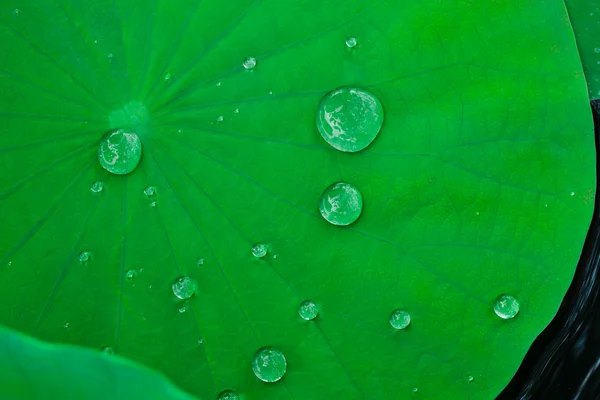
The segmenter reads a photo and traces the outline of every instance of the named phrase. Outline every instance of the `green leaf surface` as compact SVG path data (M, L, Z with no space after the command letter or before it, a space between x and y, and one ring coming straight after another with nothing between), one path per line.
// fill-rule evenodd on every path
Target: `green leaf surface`
M23 0L15 7L4 6L0 21L0 105L0 227L0 323L53 342L67 342L97 348L112 346L117 353L162 371L185 390L210 399L226 388L235 390L246 399L480 399L492 399L514 374L531 342L553 317L572 277L592 213L595 163L592 123L581 65L563 2L542 0L525 2L246 0L111 0ZM386 116L378 137L365 149L354 154L337 151L324 141L316 126L316 110L324 95L344 85L365 89L379 98ZM96 151L105 132L119 128L136 130L144 148L139 166L129 175L112 175L99 164ZM333 226L318 214L321 193L335 182L347 182L359 189L365 206L358 220L349 226ZM284 353L288 370L281 381L266 384L252 372L253 354L268 345ZM494 299L507 292L521 303L515 319L501 320L493 311ZM197 281L196 294L186 301L174 296L172 284L183 275ZM406 309L412 318L408 328L396 331L389 323L391 312ZM302 320L297 309L304 300L313 300L321 311L313 321ZM259 242L267 246L267 256L256 259L250 249ZM251 56L258 62L252 71L241 64ZM96 181L104 182L100 193L89 190ZM354 49L345 44L351 36L357 39Z
M65 345L54 345L42 342L7 329L0 326L0 397L4 399L24 400L64 398L91 399L127 399L138 398L162 400L192 400L193 398L180 390L162 376L147 367L143 367L123 358Z
M575 35L588 86L590 100L596 99L600 98L600 1L594 0L565 0L569 16Z

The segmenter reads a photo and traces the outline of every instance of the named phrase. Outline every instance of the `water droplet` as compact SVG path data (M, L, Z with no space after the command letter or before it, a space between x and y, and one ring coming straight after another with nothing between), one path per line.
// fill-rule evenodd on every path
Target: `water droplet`
M418 387L413 387L411 390L413 394L416 394L418 391Z
M596 53L600 53L600 48L599 47L595 47L597 48L594 48L594 52Z
M216 85L217 87L221 87L222 86L222 82L217 82Z
M179 313L183 313L186 312L186 308L187 307L183 306L178 309Z
M515 317L519 312L520 306L518 302L515 298L510 295L506 294L502 294L496 298L493 308L495 313L502 319L510 319Z
M94 40L94 42L92 43L97 44L98 42L98 40Z
M222 115L217 117L217 122L223 122L224 118Z
M269 95L273 95L273 92L271 91L268 92Z
M12 261L10 261L7 263L7 267L11 267L12 265Z
M265 257L268 251L268 250L267 246L263 243L257 243L252 247L251 251L254 257L261 258Z
M140 139L135 133L121 129L118 129L107 132L101 140L98 152L98 158L102 167L113 174L122 175L132 172L138 166L142 152L142 145Z
M107 57L108 57L108 61L111 62L112 62L114 55L111 53L109 53Z
M406 310L402 309L396 309L390 314L389 321L390 325L395 329L400 330L404 329L408 327L411 321L410 314Z
M355 37L351 37L347 39L345 43L348 48L355 48L357 45L357 40Z
M348 87L344 87L329 92L321 101L317 110L316 122L318 130L327 143L336 149L345 152L357 152L364 149L371 144L378 134L382 126L384 118L384 110L378 98L363 89Z
M135 270L131 269L126 272L126 277L128 280L132 280L136 278L137 276L137 272Z
M149 205L151 208L155 208L157 206L157 202L155 201L153 201L149 203Z
M17 8L14 10L14 15L17 16L19 16L21 12L21 10Z
M90 190L94 193L98 193L102 192L104 187L104 183L100 181L95 181L91 186Z
M170 73L166 73L164 77L164 80L167 81L171 80L172 76L172 74Z
M155 186L151 186L151 185L145 188L143 192L145 196L150 198L155 196L157 191Z
M197 340L198 345L199 344L203 344L204 340L201 338Z
M201 258L198 258L196 262L197 266L202 266L204 263L204 258L200 257Z
M287 364L284 354L278 349L271 347L263 347L257 351L252 360L252 369L257 378L264 382L275 382L280 380L286 372Z
M193 279L187 276L183 276L178 278L173 282L172 286L172 290L175 296L180 299L185 300L191 298L194 294L197 288L197 282Z
M473 382L474 381L474 377L472 375L468 375L467 377L467 381L469 382Z
M231 390L224 390L226 391L222 391L217 397L217 400L239 400L240 398L238 394L235 391Z
M315 319L318 315L319 311L318 306L312 301L308 300L301 303L298 309L298 312L302 319L307 320L307 321Z
M90 253L86 251L84 251L79 254L79 260L82 264L83 263L87 262L90 258Z
M575 192L571 192L570 195L571 196L575 196Z
M148 289L152 289L153 287L154 286L150 284L148 287Z
M239 114L240 110L239 109L235 109L234 112L234 114Z
M257 63L257 60L253 57L249 57L245 59L243 63L243 67L247 70L252 70L256 67Z
M103 354L111 355L115 353L113 348L109 346L103 346L101 350Z
M64 328L67 329L70 327L70 322L69 324L68 322L64 324Z
M358 219L362 211L363 203L362 196L358 189L349 183L339 182L328 187L321 196L319 203L319 210L324 219L332 224L342 226L349 225Z

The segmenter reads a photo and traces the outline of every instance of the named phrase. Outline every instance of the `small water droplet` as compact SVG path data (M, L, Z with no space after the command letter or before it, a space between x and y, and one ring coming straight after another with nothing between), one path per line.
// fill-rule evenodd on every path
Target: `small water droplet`
M204 263L204 258L200 257L201 258L198 258L196 262L197 266L202 266Z
M197 282L193 279L187 276L183 276L178 278L173 282L172 286L172 290L175 296L180 299L185 300L191 298L194 294L197 288Z
M256 352L252 361L252 370L257 378L264 382L277 382L286 374L287 364L284 354L278 349L271 347L263 347Z
M309 321L315 319L318 315L319 311L318 306L312 301L309 300L302 302L299 307L298 310L299 315L305 320Z
M600 53L600 48L599 47L595 47L597 48L594 48L594 52L596 53Z
M222 82L217 82L216 85L217 87L221 87L222 86Z
M153 287L154 286L150 284L148 287L148 289L152 289Z
M179 313L183 313L186 312L186 308L187 307L183 306L178 309Z
M513 296L506 294L502 294L496 298L493 308L495 313L502 319L510 319L515 317L519 312L520 306L517 300Z
M115 353L113 348L109 346L103 346L101 350L103 354L111 355Z
M217 122L223 122L224 118L222 115L217 117Z
M7 267L11 267L12 265L12 261L10 261L7 263Z
M101 166L109 172L119 175L127 174L133 171L139 163L142 152L142 144L137 134L123 129L117 129L108 132L101 139L97 155Z
M571 192L570 195L571 196L575 196L575 192Z
M238 394L235 391L231 390L224 390L217 396L217 400L239 400L240 398Z
M268 93L269 95L273 95L273 91L269 91Z
M236 109L232 112L234 112L234 114L239 114L240 110L238 109Z
M94 42L92 43L97 44L98 42L98 40L94 40Z
M137 271L131 269L126 272L126 277L128 280L132 280L136 278L137 276Z
M396 309L390 314L389 321L390 325L395 329L400 330L407 328L411 322L411 316L406 310L402 309Z
M467 381L469 382L473 382L474 381L474 377L472 375L468 375L467 377Z
M70 327L70 322L69 324L68 322L64 324L64 328L67 329Z
M170 73L166 73L164 77L164 80L167 81L171 80L172 76L172 74Z
M157 190L155 186L150 185L145 188L143 192L145 196L150 198L155 196Z
M95 181L91 186L90 190L94 193L98 193L102 192L104 187L104 183L101 181Z
M112 62L112 61L114 57L115 56L111 53L109 53L107 57L108 57L108 61L111 62Z
M87 262L90 258L90 253L86 251L84 251L79 254L79 260L82 264L83 263Z
M197 340L198 345L199 344L203 344L204 340L201 338Z
M413 387L411 390L413 394L416 394L418 391L418 387Z
M348 183L340 182L332 185L325 189L319 201L319 210L324 219L334 225L345 226L355 222L359 217L362 211L363 203L362 195L356 187Z
M351 37L347 39L346 42L345 41L347 47L353 49L351 48L355 48L357 45L357 40L355 37Z
M268 251L268 250L267 246L263 243L257 243L252 247L251 251L253 256L257 258L262 258L266 256Z
M243 67L247 70L252 70L256 67L257 63L257 60L253 57L249 57L245 59L243 63Z
M336 149L345 152L357 152L363 150L373 142L381 129L384 119L384 111L379 99L369 92L358 88L344 87L328 92L320 102L317 111L316 122L318 130L327 143Z
M157 202L155 201L153 201L149 203L149 205L152 209L153 208L157 207Z

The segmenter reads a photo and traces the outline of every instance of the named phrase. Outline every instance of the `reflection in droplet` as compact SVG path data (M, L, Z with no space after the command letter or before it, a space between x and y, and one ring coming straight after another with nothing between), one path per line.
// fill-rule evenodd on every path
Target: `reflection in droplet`
M82 264L83 263L87 262L90 258L90 253L86 251L84 251L79 254L79 260Z
M332 185L325 189L319 201L319 210L324 219L332 224L343 226L348 225L356 221L362 212L363 202L362 195L356 187L348 183L340 182Z
M275 382L280 380L286 372L287 368L287 363L284 354L278 349L271 347L263 347L256 352L252 360L252 370L257 378L264 382Z
M175 296L180 299L184 300L188 299L192 297L196 291L197 287L197 282L192 278L188 276L183 276L176 279L172 284L172 290Z
M502 319L510 319L515 317L519 312L520 307L519 303L513 296L506 294L502 294L496 298L493 308L495 313Z
M98 158L102 167L113 174L122 175L132 172L138 166L142 152L142 145L140 139L135 133L121 129L117 129L111 131L104 135L100 142L98 150Z
M395 329L400 330L404 329L410 325L411 319L410 314L406 310L402 309L396 309L390 314L389 321L390 325Z
M91 185L90 190L94 193L98 193L102 192L104 187L104 183L101 181L96 181Z
M302 302L299 307L298 310L299 315L305 320L311 320L315 319L318 315L319 311L318 306L312 301L309 300Z
M357 39L355 37L351 37L346 40L346 46L349 48L355 48L357 45Z
M247 70L252 70L256 67L257 63L257 60L253 57L249 57L245 59L243 63L243 67Z
M261 258L265 257L268 251L266 244L262 243L256 243L251 249L253 256L257 258Z
M318 106L316 120L318 130L327 143L336 149L345 152L357 152L364 149L371 144L378 134L384 121L384 110L378 98L369 92L359 88L344 87L335 90L325 95Z
M240 398L238 394L235 391L231 390L224 390L226 391L222 391L217 397L217 400L239 400Z

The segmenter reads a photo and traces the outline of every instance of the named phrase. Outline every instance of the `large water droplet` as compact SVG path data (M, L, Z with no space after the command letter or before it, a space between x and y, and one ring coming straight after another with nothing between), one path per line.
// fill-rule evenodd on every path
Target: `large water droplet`
M351 37L346 40L346 46L349 48L355 48L357 45L357 39L355 37Z
M249 57L245 59L243 63L243 67L247 70L252 70L256 67L257 63L257 60L253 57Z
M510 319L515 317L519 312L520 306L518 301L513 297L507 294L502 294L496 298L493 308L495 313L502 319Z
M266 244L262 243L256 243L252 248L251 250L254 257L261 258L265 257L268 251Z
M113 174L122 175L132 172L138 166L142 152L142 145L140 139L135 133L121 129L117 129L109 132L101 139L100 145L98 151L98 158L102 167Z
M87 262L90 258L90 253L86 251L84 251L79 254L79 260L82 264L83 263Z
M185 300L191 298L194 294L197 288L197 283L194 279L187 276L183 276L178 278L173 282L172 286L172 290L175 296L180 299Z
M103 354L111 355L115 353L113 348L109 346L104 346L101 350Z
M104 187L104 183L100 181L95 181L91 186L90 190L94 193L98 193L102 192Z
M287 364L284 354L278 349L271 347L263 347L257 351L252 360L252 369L257 378L264 382L275 382L280 380L286 372Z
M315 319L318 315L319 311L318 306L312 301L309 300L302 302L299 307L298 310L299 315L305 320L311 320Z
M345 152L355 152L365 149L376 138L382 126L384 119L384 110L378 98L363 89L344 87L328 93L321 101L317 110L316 122L318 130L327 143L336 149Z
M222 391L217 397L217 400L239 400L240 398L238 394L235 391L231 390L224 390L226 391Z
M400 330L404 329L408 327L411 321L410 314L406 310L402 309L396 309L390 314L389 321L390 325L395 329Z
M358 219L362 211L363 204L362 195L356 187L348 183L340 182L327 187L321 196L319 203L319 210L324 219L333 224L343 226L351 224Z

